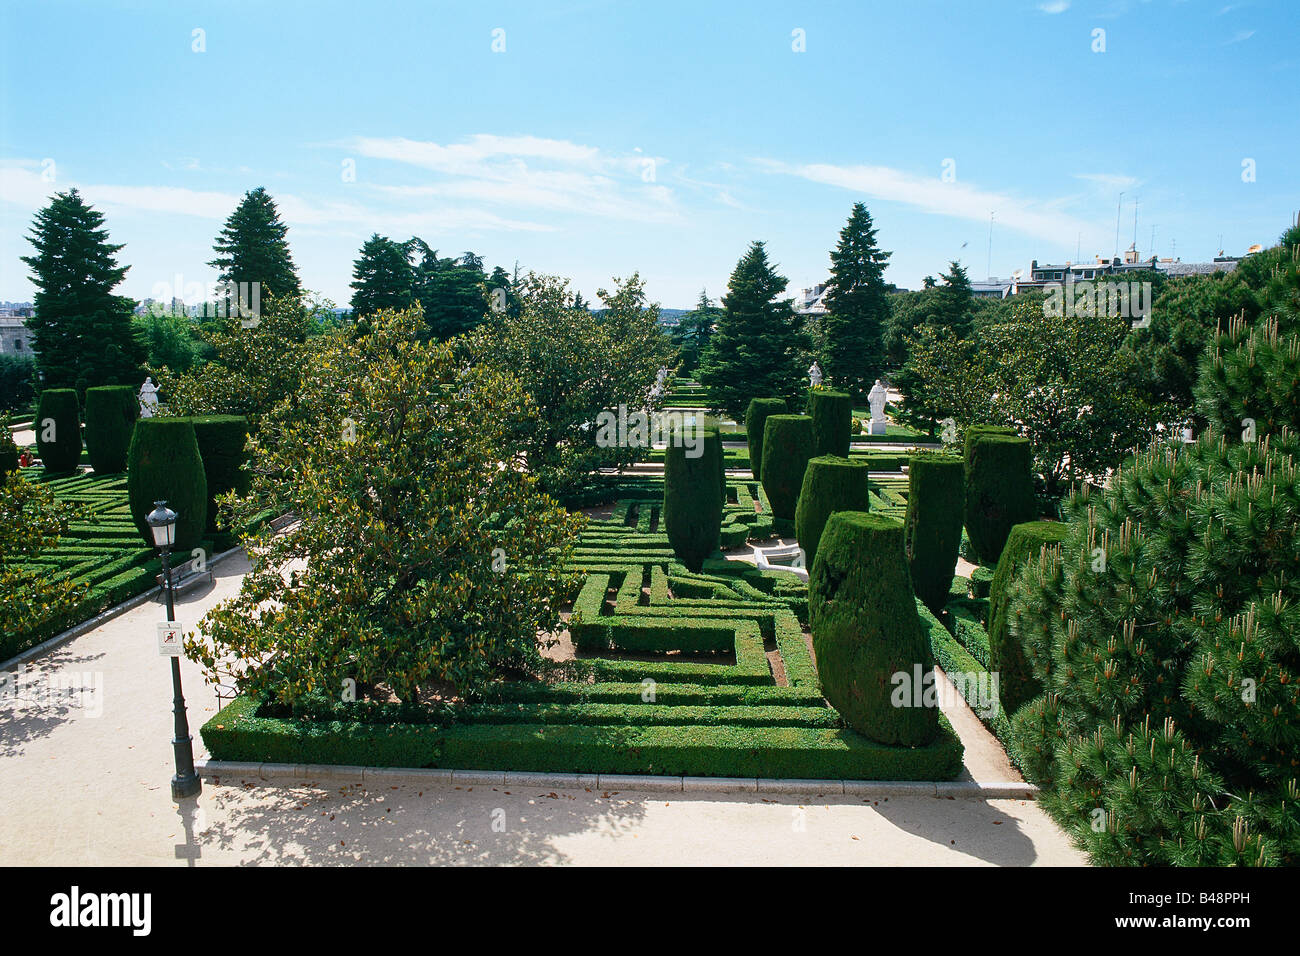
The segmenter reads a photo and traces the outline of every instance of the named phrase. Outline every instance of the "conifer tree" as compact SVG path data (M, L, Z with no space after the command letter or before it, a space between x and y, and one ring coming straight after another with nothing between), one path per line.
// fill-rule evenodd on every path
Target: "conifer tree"
M702 289L695 309L682 315L678 325L671 334L672 343L678 347L680 358L678 373L684 376L692 374L698 367L701 356L707 352L715 325L723 315L723 311L709 297L706 290Z
M112 294L130 267L117 265L116 253L124 246L110 243L102 214L84 202L77 189L55 195L51 203L37 214L29 240L37 254L21 258L32 270L32 281L38 290L34 299L35 315L27 324L33 332L33 349L37 355L36 371L43 374L43 388L76 387L82 396L89 386L138 383L142 379L143 351L132 332L133 299Z
M841 231L838 247L831 253L831 276L824 299L829 313L820 322L823 343L822 368L835 386L859 395L865 394L884 367L883 332L891 311L883 275L890 253L878 248L873 220L864 203L854 204L848 221Z
M362 318L384 309L402 311L409 307L415 300L415 275L405 246L375 233L363 246L353 269L351 306L356 318Z
M723 299L724 312L714 330L708 351L702 358L698 378L708 389L716 406L738 420L753 396L784 397L792 408L804 391L804 374L800 366L809 345L799 316L793 311L790 300L776 298L786 289L787 281L768 260L764 243L756 240L738 263L731 276L727 295Z
M408 246L419 258L415 266L415 297L423 306L424 319L433 337L444 340L471 330L482 323L491 303L484 298L484 277L481 258L468 252L457 259L440 256L421 239L413 238Z
M287 240L287 225L281 221L275 202L262 186L246 193L244 198L226 221L214 245L217 257L207 264L218 270L220 279L237 286L248 283L249 298L254 296L252 283L260 283L260 297L263 302L269 297L298 297L301 293L301 286Z

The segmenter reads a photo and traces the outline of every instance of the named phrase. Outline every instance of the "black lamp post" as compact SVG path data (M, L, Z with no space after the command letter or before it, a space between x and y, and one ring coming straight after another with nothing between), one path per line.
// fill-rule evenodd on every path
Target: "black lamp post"
M184 699L182 694L179 657L174 655L171 660L173 691L173 706L175 734L173 742L176 772L171 781L173 799L196 796L201 792L202 784L194 769L192 750L192 738L189 731ZM164 580L163 587L166 598L168 622L174 621L172 582L169 554L174 544L177 514L166 506L166 501L155 501L156 508L146 517L156 547L160 549Z

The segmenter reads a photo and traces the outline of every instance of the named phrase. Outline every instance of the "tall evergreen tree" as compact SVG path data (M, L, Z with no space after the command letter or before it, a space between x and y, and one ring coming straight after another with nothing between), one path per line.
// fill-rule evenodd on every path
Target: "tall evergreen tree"
M481 257L467 252L458 259L442 257L418 237L410 240L409 249L420 258L415 266L415 294L423 308L425 321L434 337L445 340L473 329L482 323L490 304L484 297L484 276Z
M714 328L724 313L709 297L706 290L702 290L695 308L681 316L679 323L670 336L673 342L678 348L680 359L678 369L679 375L690 375L697 369L702 355L708 350Z
M36 372L43 375L43 388L75 387L82 396L89 386L135 384L142 379L144 353L134 334L132 324L134 299L111 294L130 267L117 265L116 254L124 246L110 243L102 214L84 202L77 189L56 195L50 204L37 214L29 239L37 254L20 258L32 269L32 282L37 288L34 317L28 321L37 355Z
M354 262L351 305L356 318L363 318L384 309L402 310L407 308L415 301L415 272L411 264L406 246L375 233L362 247L359 258Z
M220 280L236 284L247 283L252 297L252 282L260 283L260 299L265 300L268 296L295 297L301 295L301 286L287 240L287 225L281 221L275 202L262 186L248 192L226 222L213 247L218 256L207 264L218 269Z
M955 261L951 261L948 272L943 276L943 285L937 287L932 309L927 317L927 324L945 328L962 337L969 333L973 319L974 299L967 270Z
M723 299L724 312L715 329L708 352L702 357L698 379L709 389L715 406L739 420L753 397L783 397L793 406L805 390L804 373L800 366L808 345L800 317L793 310L790 299L777 299L789 282L768 261L764 243L756 240L738 263L731 276L727 295Z
M848 221L841 231L838 247L831 254L831 276L824 300L830 313L821 320L824 371L835 386L865 395L886 364L882 336L891 311L883 275L890 252L882 251L876 243L876 229L864 203L854 204Z

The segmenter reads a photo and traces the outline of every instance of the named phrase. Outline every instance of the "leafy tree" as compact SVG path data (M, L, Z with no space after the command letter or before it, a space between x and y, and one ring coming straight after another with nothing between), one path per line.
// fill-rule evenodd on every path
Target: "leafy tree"
M802 365L809 344L799 316L793 311L790 299L777 299L789 282L769 263L764 243L755 240L732 272L727 295L723 298L724 314L716 325L708 351L701 358L698 379L708 389L715 406L737 420L744 413L752 396L782 397L794 408L805 389Z
M34 357L22 355L0 355L0 413L25 408L30 405L34 396L33 382L34 368Z
M87 589L84 584L64 575L50 573L47 566L33 560L56 547L77 512L72 506L58 500L47 486L29 482L16 471L0 475L0 635L0 654L7 657L21 649L23 635L29 635L50 619L75 607L85 596Z
M351 300L352 309L356 318L363 318L384 309L403 310L410 306L415 298L415 272L409 260L409 247L376 234L364 243L359 257L354 264L351 287L355 290Z
M864 204L856 203L846 224L841 231L838 247L831 253L831 276L824 299L829 313L819 321L823 340L822 360L825 372L833 383L858 395L865 395L884 368L883 331L891 312L883 275L890 253L879 249L872 219Z
M693 374L699 366L700 358L708 350L714 328L725 313L708 296L706 290L701 290L700 297L694 309L682 315L677 326L671 333L671 340L679 351L678 374L685 376Z
M472 253L467 253L459 259L441 257L422 240L415 238L410 241L409 250L420 257L415 267L415 295L422 307L426 324L434 337L445 340L472 330L483 322L489 303L485 302L484 277L481 259Z
M142 378L143 353L133 334L131 322L134 301L111 292L123 279L129 267L117 265L116 253L124 246L109 243L103 215L84 202L77 188L55 196L51 203L38 213L29 239L37 254L20 258L32 269L32 282L37 288L34 317L26 323L33 333L33 349L37 354L37 371L44 374L43 388L76 387L82 395L88 386L135 383Z
M248 192L226 222L213 247L218 256L207 264L218 270L221 281L236 285L248 284L250 298L253 283L260 283L260 296L263 306L269 297L292 298L301 294L300 282L287 240L288 226L281 221L276 204L263 186ZM234 314L234 294L227 297L226 314Z
M176 314L169 310L161 307L133 317L133 326L136 337L145 350L149 369L156 373L165 368L177 373L188 372L202 361L197 325L187 316Z
M284 534L263 533L249 543L253 566L236 597L213 609L201 624L207 640L187 639L186 650L209 674L295 710L308 710L318 701L335 701L346 679L355 680L359 695L378 701L390 693L407 706L420 706L437 692L470 695L503 672L540 663L537 635L560 627L559 608L569 585L563 568L583 519L556 506L513 453L511 425L530 412L529 398L517 379L481 364L467 369L448 344L425 341L420 316L413 312L373 315L370 334L355 337L343 329L323 336L313 369L293 403L283 402L267 416L251 452L261 463L248 496L224 500L235 526L265 511L294 512L301 521Z
M574 306L574 296L564 279L529 274L521 285L521 309L518 315L492 314L485 325L462 342L466 360L518 376L537 411L536 417L517 423L516 439L531 472L541 477L543 487L556 496L566 496L587 487L597 466L622 466L647 455L649 449L623 444L616 447L600 447L594 422L601 411L615 411L623 404L631 413L644 409L658 368L671 360L671 345L658 326L658 307L646 304L643 284L638 274L615 284L614 292L599 290L605 307L599 314Z

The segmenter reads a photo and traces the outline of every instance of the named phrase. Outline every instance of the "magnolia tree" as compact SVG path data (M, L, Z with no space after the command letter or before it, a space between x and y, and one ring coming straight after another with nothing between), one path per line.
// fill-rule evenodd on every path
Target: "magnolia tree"
M65 576L48 574L34 559L57 546L60 537L67 532L69 521L77 514L71 505L58 501L48 487L27 481L15 471L5 475L0 469L0 656L6 656L20 647L6 647L6 639L19 638L34 631L51 618L72 608L85 597L86 586Z
M267 512L295 514L300 521L283 534L262 533L248 543L253 566L236 597L211 610L185 647L213 679L232 680L242 690L295 708L319 697L348 700L352 694L419 704L429 689L468 694L496 674L538 661L538 638L556 628L567 581L562 569L583 519L562 510L544 494L513 448L511 423L528 416L532 405L518 379L482 364L466 365L446 344L419 341L425 329L418 310L372 315L367 335L332 332L318 342L298 393L268 413L250 447L257 466L249 496L224 498L223 511L237 523Z
M519 377L537 414L522 417L513 424L515 439L529 466L550 493L566 496L587 486L596 467L620 467L645 456L649 450L638 438L619 433L613 441L603 441L596 423L602 411L637 413L653 403L649 394L659 368L671 364L673 347L658 325L658 306L647 305L642 281L637 274L616 283L613 291L598 290L604 309L595 313L577 303L565 280L530 273L521 284L519 313L495 313L481 329L457 341L458 347L467 360Z

